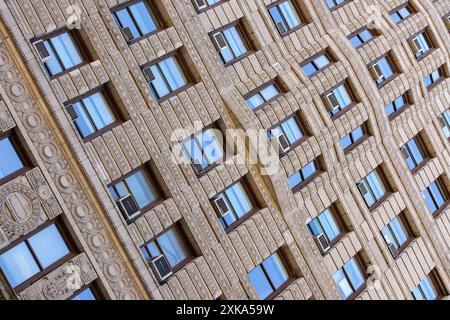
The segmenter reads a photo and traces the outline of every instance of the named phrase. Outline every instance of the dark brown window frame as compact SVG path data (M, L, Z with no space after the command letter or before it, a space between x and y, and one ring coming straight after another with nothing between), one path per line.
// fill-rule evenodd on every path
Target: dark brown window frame
M159 238L168 232L173 229L177 231L181 237L188 250L189 256L177 265L171 268L174 275L185 267L190 263L196 259L196 253L194 247L189 238L186 231L182 225L181 226L181 221L178 221L152 238L152 239L146 242L142 245L140 250L145 249L148 255L150 256L147 246L153 242L155 242L158 248L164 256L164 252L162 251L158 242L158 238ZM144 259L147 263L149 262L144 257Z
M0 140L9 139L17 155L22 162L23 168L20 169L0 179L0 186L1 186L13 180L29 171L33 168L33 160L29 157L27 152L24 149L18 142L20 140L17 133L16 129L11 129L0 134Z
M328 4L327 7L331 12L337 10L346 5L350 3L351 2L353 1L351 0L346 0L346 1L331 8L329 8Z
M12 289L16 292L21 292L36 282L52 272L65 263L76 257L80 253L74 241L65 227L61 217L47 221L28 234L14 241L4 248L0 250L0 256L22 243L26 243L31 238L44 230L48 227L55 225L65 243L69 250L69 253L65 256L56 261L51 265L46 268L43 268L35 252L33 251L31 246L27 244L27 247L32 255L34 260L41 271L36 274L22 283Z
M407 2L400 5L388 12L389 17L390 16L394 13L395 13L404 8L407 7L410 9L411 13L411 14L407 16L408 17L402 19L396 23L395 22L393 23L397 25L402 23L413 16L417 13L417 11L414 6L409 2L411 1L407 1Z
M421 136L419 132L418 134L409 140L404 144L403 144L401 148L403 148L407 143L413 139L415 140L415 141L419 146L424 154L424 159L419 163L417 163L416 167L410 170L413 175L414 175L424 167L428 163L432 160L432 158L429 151L425 146Z
M293 194L295 194L299 192L309 184L323 173L325 172L319 160L320 156L311 161L307 165L313 162L315 163L317 170L309 177L303 181L298 185L291 189ZM294 174L295 174L304 168L303 166L300 170L294 172ZM289 176L288 179L290 178Z
M412 100L411 94L408 89L401 95L397 97L391 102L388 104L394 104L396 100L402 96L405 100L405 104L400 108L398 108L392 113L388 116L388 119L391 121L402 113L406 110L411 106L413 105ZM386 105L385 108L386 110Z
M107 87L107 84L103 84L98 87L91 90L79 96L69 100L63 104L65 109L69 106L79 102L84 99L97 93L101 93L104 97L107 102L110 109L117 120L106 126L83 138L81 134L75 124L73 120L68 116L70 122L72 123L80 138L85 143L89 142L124 123L123 119L125 118L118 108ZM66 109L65 111L66 115L67 113Z
M325 99L327 99L327 95L331 93L336 89L342 85L345 87L348 93L352 100L350 104L343 108L341 106L341 110L329 118L333 121L337 119L357 105L359 102L359 100L353 91L353 87L350 85L349 78L347 78L335 85L333 87L322 94L320 96L325 107L326 111L329 117L330 116L330 112L332 111L327 109L328 104Z
M161 182L157 178L149 163L145 163L127 174L116 180L108 184L107 187L108 189L122 182L126 179L135 174L141 171L147 174L151 181L152 185L156 192L156 196L157 196L156 200L147 205L143 208L140 208L140 214L132 219L128 219L124 217L125 221L130 225L136 222L137 218L138 219L162 203L167 200L167 198L161 186ZM112 202L116 203L117 200L113 200L112 195L110 195ZM109 189L108 192L110 194Z
M404 213L403 211L395 217L401 221L406 230L408 238L407 239L401 246L397 248L398 252L399 253L395 256L392 255L394 259L395 260L401 256L401 255L410 245L416 238L410 224L406 218ZM385 240L381 229L380 232L386 244L387 247L388 244L386 240ZM390 220L388 224L385 225L385 227L389 227L387 226L394 220Z
M291 144L289 150L285 152L280 153L279 155L280 159L286 156L293 150L304 142L308 139L310 138L310 136L298 114L299 111L295 113L280 121L271 127L267 130L269 132L274 129L278 127L281 127L282 124L288 121L293 118L294 118L297 124L302 132L303 136L298 140L295 143Z
M450 200L449 193L445 184L442 180L441 176L431 182L433 183L434 182L438 183L439 186L442 191L444 196L445 196L446 200L434 213L429 212L435 220L439 219L442 213L444 213L447 208L448 208L450 204ZM429 188L431 184L426 187L427 190ZM424 201L426 204L425 200Z
M67 300L71 300L75 297L82 293L84 291L88 289L90 289L96 300L100 301L105 299L101 293L100 289L99 289L97 283L96 285L95 281L88 285L84 286L78 290L73 293Z
M283 87L279 84L279 81L276 77L268 82L259 87L254 89L248 93L243 96L243 99L246 100L254 96L259 93L263 90L271 85L274 85L278 91L278 94L272 98L268 100L259 106L254 109L250 109L254 112L264 108L266 106L277 100L277 99L285 94L285 91Z
M389 65L391 66L393 73L390 77L386 78L381 83L377 84L376 83L374 78L373 80L378 89L380 89L386 85L388 83L397 77L401 74L397 65L396 65L391 57L391 55L390 51L389 51L368 64L367 67L369 69L371 68L380 61L384 59L386 59Z
M435 70L434 70L429 74L425 76L431 76L434 71L439 70L440 70L441 74L441 76L431 84L427 87L425 85L425 87L429 93L431 91L446 79L449 77L446 74L445 67L444 69L445 64L443 64Z
M429 33L428 29L430 28L426 27L424 28L418 32L417 32L407 39L408 45L413 39L421 34L423 34L430 47L430 49L419 57L416 57L414 51L413 53L416 60L416 61L420 61L437 49L437 48L435 45L435 43L428 34Z
M357 49L358 49L369 43L373 41L379 36L376 32L375 29L372 29L367 26L365 26L357 30L352 33L347 37L349 40L356 36L357 36L364 31L370 31L373 36L372 38L365 42L363 42L358 46L354 48Z
M366 179L368 175L375 171L377 172L386 190L385 194L383 196L370 206L368 206L364 197L358 188L359 193L361 196L369 211L372 212L376 210L384 201L390 197L393 193L394 192L385 175L384 170L381 166L379 166L370 172L362 179L357 183L357 187L358 186L360 182Z
M172 57L176 60L178 64L180 69L186 78L187 82L185 85L177 89L162 97L157 97L152 94L152 95L157 102L160 103L173 97L195 85L194 79L195 79L191 71L187 66L188 65L180 48L175 50L164 55L158 58L144 64L140 66L141 70L159 63L162 61ZM148 89L151 83L147 83Z
M347 263L352 259L354 259L358 266L359 270L360 270L364 280L362 285L358 288L353 288L353 286L349 280L350 279L343 268L345 264L343 265L341 269L342 269L345 275L347 280L351 286L354 292L346 299L348 301L356 299L367 287L367 278L368 280L367 274L364 268L365 266L360 256L360 253L358 253L350 259Z
M327 57L330 62L330 63L326 65L326 66L315 71L315 72L308 76L310 78L314 77L314 76L330 67L334 64L336 63L334 56L330 53L330 48L325 48L327 49L322 50L299 64L300 68L302 68L312 62L317 58L323 55Z
M194 9L195 9L198 15L199 14L200 14L223 4L226 2L230 1L228 0L220 0L222 1L218 1L218 2L211 5L209 5L205 8L200 10L196 10L195 6L194 5ZM192 0L194 1L196 0Z
M371 136L368 129L369 125L368 126L368 121L366 121L357 128L362 127L364 134L363 136L356 140L349 146L347 148L343 149L345 155L349 154L350 153L365 141ZM353 131L348 134L349 135L350 135L357 129L356 127ZM345 136L340 139L342 140Z
M269 11L269 15L279 35L283 38L295 32L309 24L298 2L298 0L278 0L266 6L266 9ZM297 26L293 28L282 34L281 34L276 25L275 22L270 13L270 9L282 3L289 1L293 4L293 5L301 21L301 23Z
M110 9L111 14L113 15L119 11L134 5L140 2L143 2L147 8L153 15L155 19L156 30L149 33L136 38L129 42L128 41L128 45L131 45L149 37L158 33L165 29L166 26L164 25L161 12L157 7L152 0L131 0L124 3L115 6ZM136 26L139 25L132 19Z

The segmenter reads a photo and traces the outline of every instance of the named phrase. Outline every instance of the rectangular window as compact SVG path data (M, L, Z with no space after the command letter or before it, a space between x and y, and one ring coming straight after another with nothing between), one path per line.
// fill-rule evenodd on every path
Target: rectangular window
M403 95L399 97L394 101L385 106L386 112L389 118L391 118L391 119L397 115L406 108L409 104L408 98L406 94L403 94Z
M275 253L266 260L260 265L254 269L248 274L250 281L255 289L258 295L261 300L273 298L279 290L287 284L290 278L288 270L286 264L280 254Z
M173 55L168 57L164 58L157 62L143 68L143 72L149 84L150 89L157 100L161 100L179 92L188 86L188 78L180 65L180 61Z
M326 2L329 8L334 10L343 5L351 1L352 0L326 0Z
M333 275L334 280L341 294L344 299L349 299L363 288L365 284L366 278L362 268L359 262L357 257L354 257Z
M68 300L77 301L92 301L99 300L99 298L97 295L96 289L93 288L95 287L89 287L82 289L71 298Z
M343 229L340 224L339 219L337 218L335 210L331 207L321 213L314 219L308 224L308 228L311 234L315 239L322 253L326 253L335 242L340 238L343 233Z
M423 196L427 206L431 214L435 215L439 213L441 209L445 208L448 202L448 198L446 193L443 188L440 180L436 180L430 184L430 186L426 188L423 192Z
M411 16L414 12L408 3L396 9L390 13L390 16L394 23L398 24L399 23L408 17Z
M90 137L100 132L104 132L107 128L111 128L114 124L118 123L118 120L112 109L107 97L103 92L98 91L66 107L68 113L76 128L83 139Z
M77 43L70 32L64 32L53 36L39 40L33 43L42 61L46 71L51 78L74 69L80 66L85 62L82 54L78 47Z
M226 0L192 0L195 7L198 13L205 11L223 2L228 1Z
M291 189L294 193L298 191L303 187L304 187L306 183L310 181L320 174L320 169L318 164L316 160L311 162L300 170L298 171L288 178L288 182Z
M278 142L280 149L280 154L282 155L288 152L304 138L305 134L302 129L298 121L296 116L292 116L287 120L283 122L279 125L268 131L268 137L270 140L274 139Z
M410 39L408 42L414 54L417 59L419 58L431 50L433 46L426 32L425 31Z
M348 151L350 150L361 142L368 136L367 131L365 125L363 125L357 128L349 134L343 137L340 142L341 142L341 146L344 151Z
M414 170L419 167L425 162L427 158L427 154L424 149L421 142L419 137L417 136L407 142L401 149L402 154L405 159L410 170Z
M0 266L10 285L18 291L24 288L26 282L32 279L37 279L43 276L56 266L61 265L72 256L72 252L67 242L61 232L60 227L56 224L52 224L45 227L41 230L33 233L22 240L11 248L4 250L0 256Z
M150 5L147 1L141 1L135 2L134 0L133 4L125 6L120 6L119 9L115 10L112 14L118 26L123 33L126 40L130 42L156 32L159 26L155 15Z
M310 77L317 73L319 71L324 69L332 63L332 60L330 56L325 52L321 53L317 56L306 62L301 64L302 69L307 76Z
M249 194L245 183L243 181L235 184L212 199L212 203L215 210L218 215L221 224L225 230L229 230L238 223L255 211L255 206Z
M438 277L432 272L424 278L422 280L417 287L413 289L412 294L415 300L436 300L442 296Z
M172 271L174 272L185 264L189 260L191 259L193 255L185 235L179 226L175 225L145 245L141 249L146 261L151 262L163 256L166 260Z
M386 56L378 60L373 64L369 66L369 70L372 77L375 82L379 87L383 84L390 80L392 78L393 78L396 73L395 67L394 66L389 56Z
M152 174L146 168L141 168L115 183L114 183L109 187L109 191L113 199L116 203L127 221L130 222L136 218L142 213L149 210L162 200L162 195L158 187L155 183L155 180Z
M412 237L406 223L404 218L401 215L394 218L381 232L391 253L393 257L397 257L401 252L405 245Z
M365 28L361 30L360 30L355 34L349 38L349 40L354 47L358 48L369 42L374 39L376 35L375 34L371 29Z
M281 36L283 36L300 27L302 23L302 20L297 9L295 4L290 0L282 0L276 2L268 7L269 12Z
M25 164L22 158L18 148L12 135L9 134L0 138L0 155L1 153L0 162L0 183L5 182L8 178L21 171L25 168Z
M233 25L220 30L221 31L215 31L211 33L211 38L219 55L223 62L227 65L231 64L237 61L246 56L249 51L250 46L246 40L242 31L242 27L238 24L233 24Z
M444 73L442 67L441 67L437 69L430 74L424 77L424 83L426 88L430 89L435 85L444 79Z
M450 138L450 110L446 110L443 114L438 117L440 123L445 137L448 139Z
M224 148L222 132L218 129L211 128L197 134L186 140L181 146L186 157L193 165L197 175L201 175L207 170L214 167L214 166L224 159Z
M330 118L334 118L344 110L350 107L354 102L352 97L346 85L344 84L340 84L334 89L330 93L325 94L324 98L324 102L327 107Z
M261 87L255 90L255 91L244 97L248 106L255 111L265 106L273 101L278 97L281 96L282 92L279 87L274 81Z
M373 207L377 204L388 194L388 189L385 184L378 170L373 170L368 176L358 183L358 187L369 209L375 208Z

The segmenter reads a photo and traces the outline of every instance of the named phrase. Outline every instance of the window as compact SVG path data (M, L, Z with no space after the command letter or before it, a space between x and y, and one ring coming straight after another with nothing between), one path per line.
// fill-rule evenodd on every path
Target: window
M433 86L438 83L442 80L444 79L444 74L442 68L442 67L434 71L430 74L424 77L424 83L426 87L426 88L431 89L432 87Z
M446 205L448 201L447 195L442 186L441 182L438 179L430 184L430 186L426 188L423 192L423 196L425 200L427 207L431 214L435 215L441 211Z
M237 61L241 58L244 57L249 50L249 46L245 39L243 35L242 28L239 24L235 24L219 31L214 31L211 35L214 44L223 62L227 65Z
M73 104L66 107L68 113L82 138L84 139L108 128L112 127L113 124L118 123L118 121L114 113L106 96L100 91L98 91L80 100Z
M446 26L450 33L450 14L448 14L444 17L444 21Z
M395 75L396 71L389 56L385 56L370 66L369 65L369 70L371 75L377 86L380 86L386 82Z
M196 8L197 12L201 12L205 11L210 8L219 4L226 1L227 0L193 0L194 7Z
M366 28L364 29L359 31L354 35L349 38L350 41L352 45L356 48L358 48L374 39L376 35L375 34L371 29Z
M390 13L391 18L393 21L393 22L397 24L408 17L413 14L413 11L411 7L408 4L396 9Z
M71 256L71 251L59 228L56 224L52 224L35 233L34 233L18 243L11 248L5 250L0 256L0 266L10 285L18 291L23 288L25 283L31 279L37 279L50 271L57 265L61 265L65 261L69 260Z
M81 292L78 293L69 300L78 301L93 301L98 300L95 293L93 288L89 287L88 288L82 289Z
M333 275L334 280L341 294L344 299L349 299L357 293L364 287L365 283L365 276L363 272L357 257L354 257Z
M302 69L306 75L310 77L316 73L317 72L324 69L329 65L330 65L332 60L331 59L329 55L325 52L318 55L308 62L304 63L301 65Z
M282 257L277 253L275 253L266 260L260 265L254 269L248 274L250 281L255 289L260 299L267 299L275 296L278 291L288 283L290 277L287 269Z
M126 177L114 183L109 187L109 191L114 201L116 201L126 220L131 221L139 215L140 215L141 211L145 211L156 205L162 198L161 192L155 184L152 174L147 170L143 168L141 168Z
M341 146L344 151L348 151L364 140L364 138L368 136L367 132L366 131L365 125L363 125L357 128L349 134L343 137L340 142L341 142Z
M0 155L1 153L0 162L0 183L4 181L9 177L25 168L25 165L19 152L15 145L12 135L8 135L0 138Z
M402 249L411 237L409 230L402 216L396 216L386 227L385 226L381 232L393 256L396 258Z
M71 33L67 32L63 32L45 39L34 42L34 45L44 65L46 71L51 78L56 76L74 69L80 66L84 63L82 55Z
M450 110L446 110L443 114L438 117L440 118L438 118L445 136L448 140L450 137Z
M275 139L278 141L280 148L280 154L284 154L290 150L303 139L305 135L298 121L296 116L293 116L279 125L268 131L268 136L270 140Z
M219 129L207 129L207 130L193 136L185 141L182 145L183 151L186 157L193 165L195 170L198 175L204 173L206 169L212 168L222 160L224 156L222 134Z
M307 182L311 180L315 177L320 173L320 170L318 165L316 161L312 161L307 165L290 177L288 179L289 186L290 186L292 191L295 192L301 189Z
M338 219L336 216L335 210L331 207L321 213L307 225L310 232L313 237L317 238L323 234L326 238L329 245L335 243L339 239L343 232L342 228Z
M379 202L387 195L388 191L381 176L377 170L373 170L368 176L358 183L358 187L369 209L373 208Z
M434 300L438 299L442 295L440 291L439 281L436 276L432 272L424 278L422 280L417 287L413 288L412 294L415 300Z
M158 31L158 25L157 20L150 5L147 1L141 1L135 2L134 0L133 4L125 6L120 6L118 10L115 10L112 14L118 26L123 33L127 43Z
M351 1L349 0L326 0L326 2L329 8L332 9L336 9L341 6Z
M229 230L240 221L251 213L255 211L255 207L247 190L246 185L242 182L238 182L214 198L212 202L214 208L219 217L221 225L225 230Z
M423 147L419 137L415 137L406 143L401 149L402 154L405 159L410 170L418 169L417 168L426 161L427 155Z
M386 112L387 114L391 119L397 115L406 108L409 104L408 99L406 94L403 94L403 95L399 97L394 101L386 105Z
M175 56L171 56L164 58L158 62L154 63L149 66L143 68L143 72L149 84L150 89L157 100L161 100L182 90L188 85L188 79Z
M256 110L263 107L273 101L278 97L281 96L281 91L277 84L274 82L255 90L256 92L251 93L245 97L246 102L251 109L255 111Z
M293 1L289 0L282 0L276 2L269 7L269 12L281 36L283 36L296 29L303 23L300 16Z
M431 50L432 46L432 44L426 32L423 32L414 37L408 42L416 58L419 58Z
M325 95L324 100L328 110L329 110L329 114L331 118L337 117L342 111L348 108L353 104L353 100L345 84L341 84L334 89L330 92Z
M146 260L149 262L156 258L163 256L166 258L172 270L175 270L187 262L192 257L192 253L188 245L184 234L178 226L174 226L157 237L152 241L142 247L141 250Z

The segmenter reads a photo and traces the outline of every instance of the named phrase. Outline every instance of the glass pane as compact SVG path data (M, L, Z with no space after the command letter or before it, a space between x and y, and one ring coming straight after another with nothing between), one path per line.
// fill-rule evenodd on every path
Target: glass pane
M148 251L146 255L150 254L150 256L148 260L150 260L157 257L161 256L163 254L159 248L155 241L150 242L152 243L147 244L146 248L147 246Z
M318 218L325 232L325 233L330 241L334 240L340 233L340 229L333 215L329 209L328 209L322 213Z
M316 218L310 222L308 226L311 234L316 237L323 233L325 233L324 232L320 224L318 219Z
M96 300L94 295L91 289L89 287L82 292L76 296L71 299L71 300L78 301L92 301Z
M226 191L227 196L232 205L233 208L238 217L240 218L247 214L253 208L252 203L244 187L240 182Z
M51 56L51 58L46 61L45 64L49 72L50 76L54 76L63 71L63 69L58 60L56 52L55 52L50 44L49 40L45 41L45 43L47 49Z
M366 42L372 38L373 37L371 31L367 30L363 30L365 31L362 31L359 35L364 42Z
M371 207L377 200L373 195L371 191L370 192L370 187L366 180L364 180L360 183L366 188L367 192L367 193L363 195L366 203L368 207Z
M317 71L317 68L311 63L309 63L305 65L302 68L302 69L307 76L311 76L313 74Z
M319 69L321 69L327 66L330 62L330 61L326 55L322 55L320 56L314 60L314 62Z
M274 291L270 283L265 274L263 271L261 266L258 266L248 274L250 281L255 289L258 295L261 300L265 299L273 293Z
M247 104L249 105L251 109L255 109L261 105L265 102L262 96L259 93L255 95L246 100Z
M338 101L338 102L342 109L343 108L349 105L352 101L350 96L345 86L342 85L333 91Z
M439 182L433 182L429 187L436 203L437 207L439 208L444 204L446 200L439 184L437 183Z
M274 254L265 261L262 264L266 272L272 283L275 287L275 290L279 288L288 280L289 276L278 254Z
M143 35L150 33L156 30L157 28L154 17L152 16L144 2L140 2L130 7L130 10Z
M313 161L303 168L302 169L303 176L305 180L314 175L317 171L316 165L314 161Z
M243 40L239 32L236 27L231 27L223 32L230 47L233 52L235 57L238 57L242 55L247 52L247 49Z
M344 150L351 146L353 143L350 135L347 135L341 139L341 146Z
M125 179L126 183L138 205L141 209L157 200L157 192L151 181L149 176L144 172L140 171Z
M156 94L156 98L160 98L165 96L169 94L171 92L170 89L164 80L164 77L157 65L152 65L151 70L155 78L151 83L154 90Z
M345 271L353 288L356 290L364 284L364 278L358 265L355 259L351 259L344 267Z
M291 144L293 144L299 140L303 137L303 134L295 118L291 118L284 123L280 126L282 127L284 132L290 143Z
M211 165L222 159L223 155L222 143L221 138L221 132L215 129L211 129L202 133L200 137L201 141L202 150L208 164Z
M69 33L65 33L50 39L65 69L71 68L82 63L82 59L78 49L72 39Z
M353 293L353 290L345 276L343 270L338 270L333 276L335 282L343 298L346 299Z
M382 58L378 63L383 75L386 79L392 76L394 72L394 71L390 63L387 58Z
M422 292L419 287L417 287L413 289L412 293L416 301L417 300L425 300L425 298L423 294L422 293Z
M390 224L392 231L400 246L404 244L408 239L408 232L406 228L400 218L396 217Z
M301 184L303 181L303 180L299 172L296 172L295 174L290 177L289 176L288 182L291 189L293 189L297 186Z
M158 242L164 255L168 260L172 268L177 266L189 257L189 251L184 241L184 240L180 234L176 229L172 228L164 234L158 238Z
M435 204L432 197L430 192L428 188L423 191L423 196L429 211L432 213L436 212L438 208Z
M21 160L11 142L9 138L4 138L6 139L0 140L0 155L1 153L0 162L0 179L5 177L23 168L23 164Z
M279 24L277 23L282 23L286 30L288 30L288 28L284 22L283 18L282 18L277 6L275 6L269 9L269 11L271 16L274 21L275 25Z
M0 256L0 266L8 281L12 287L16 287L30 278L41 271L39 267L25 243L22 243L6 252Z
M58 229L55 225L52 225L30 238L29 242L32 248L39 260L43 268L47 268L56 262L70 253L69 249L67 246Z
M366 179L373 193L377 200L381 199L382 196L385 195L386 191L384 184L379 175L378 172L375 171L368 175Z
M263 97L265 101L268 101L272 99L278 95L279 94L279 90L277 89L275 85L272 84L268 86L260 91L261 96Z
M434 288L433 284L430 280L429 276L427 276L427 277L423 279L420 285L423 293L426 300L435 300L438 296L436 289Z
M290 0L284 2L279 5L281 11L284 17L288 24L290 30L300 25L301 22L297 12L294 6Z
M96 132L96 129L86 111L86 110L81 102L78 102L73 105L74 110L77 114L77 118L74 122L82 137L84 138Z
M171 57L159 63L161 70L164 75L166 80L170 87L171 91L174 91L187 84L187 81L177 61L174 57Z
M395 240L390 228L387 225L386 228L385 226L381 232L385 240L388 245L393 244L397 249L399 246L399 245Z
M83 100L87 109L90 114L93 121L97 129L98 130L107 126L114 122L116 120L115 117L110 109L109 105L102 93L97 93Z
M124 28L128 27L131 31L133 38L137 38L141 36L141 35L131 16L126 8L124 9L119 11L115 14L116 20L117 21L119 22L119 26L120 28Z
M364 135L365 134L363 128L361 127L359 127L352 132L353 139L355 142L362 138Z
M355 37L350 38L350 41L353 46L353 47L357 48L358 47L363 43L358 36L353 36Z

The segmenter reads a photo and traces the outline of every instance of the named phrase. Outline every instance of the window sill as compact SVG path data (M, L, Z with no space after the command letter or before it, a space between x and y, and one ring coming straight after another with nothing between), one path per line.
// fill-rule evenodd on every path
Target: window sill
M119 126L124 122L121 121L116 121L108 125L94 133L90 135L83 138L83 142L86 143L87 143L101 136L107 132Z
M412 237L409 237L404 244L399 247L398 250L398 254L395 256L393 256L394 260L398 259L402 254L411 244L416 238Z
M130 46L141 41L150 37L164 30L163 28L159 28L149 33L136 38L126 43Z
M33 169L32 167L24 167L19 170L9 175L4 177L5 178L0 179L0 186L1 186L21 176L25 174Z
M427 87L426 88L429 93L431 91L436 87L442 82L446 79L446 76L442 76L433 83L431 84Z
M352 103L342 109L337 113L330 117L332 121L334 121L350 110L358 104L356 102L352 102ZM329 110L328 113L330 112Z
M392 114L388 115L388 119L391 121L401 114L402 113L412 105L408 103L408 104L405 105L393 112Z
M226 234L228 235L238 228L240 226L250 219L250 218L261 210L260 208L254 208L246 214L241 218L234 223L230 225L227 229L225 229Z
M286 289L293 283L296 279L292 277L290 277L287 281L271 294L266 298L263 300L268 301L269 301L274 299Z
M372 212L376 210L381 204L391 196L392 192L388 191L377 201L369 207L368 208L370 212Z
M318 177L324 172L322 171L317 171L317 172L305 180L300 184L292 189L293 194L295 194L299 192L301 190Z
M127 219L124 215L124 217L125 220L128 225L134 224L137 220L159 205L163 203L166 199L162 198L159 199L153 202L141 209L140 210L140 214L135 217L132 219ZM118 210L121 212L122 216L123 216L123 215L119 208Z
M291 145L289 146L289 150L285 151L287 152L280 153L279 158L280 156L280 159L286 156L292 151L302 144L308 139L311 137L304 135L306 136L304 136Z
M414 175L429 163L429 162L433 159L428 157L426 158L413 169L411 169L411 173Z
M439 209L435 211L432 215L435 220L438 220L440 217L446 210L449 206L450 204L450 200L447 200Z
M281 38L284 38L295 32L299 30L309 24L305 23L302 23L297 26L293 28L282 34L278 31L279 35L280 33Z
M157 102L160 103L164 102L164 101L169 99L175 96L193 86L194 86L194 83L189 83L179 88L164 96L159 98L155 97Z
M355 300L367 287L367 279L365 279L364 284L359 287L359 288L355 290L355 292L346 299L347 301L350 300Z
M380 90L381 89L385 86L390 82L400 75L399 73L394 73L394 74L387 78L379 84L377 84L377 88Z
M417 57L414 57L417 59L415 60L419 62L424 59L429 55L433 53L436 49L437 48L430 48L430 49L421 55Z
M248 50L243 54L227 62L224 62L225 69L231 66L235 63L244 59L253 54L254 54L254 51L250 50Z
M344 155L348 155L350 153L359 146L371 136L367 134L366 134L360 138L351 145L345 149L342 151L344 151Z
M74 66L59 73L54 75L50 75L50 80L54 80L59 78L63 76L68 74L73 71L83 67L89 64L88 62L81 62L83 63Z

